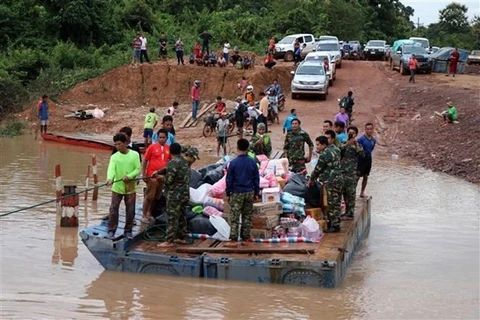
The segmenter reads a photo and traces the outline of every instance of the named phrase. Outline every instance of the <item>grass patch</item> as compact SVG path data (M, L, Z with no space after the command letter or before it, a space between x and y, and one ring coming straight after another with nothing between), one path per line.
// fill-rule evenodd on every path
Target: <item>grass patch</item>
M1 124L0 125L0 137L12 137L16 136L21 135L26 127L25 123L19 120L15 119L13 120L8 120Z

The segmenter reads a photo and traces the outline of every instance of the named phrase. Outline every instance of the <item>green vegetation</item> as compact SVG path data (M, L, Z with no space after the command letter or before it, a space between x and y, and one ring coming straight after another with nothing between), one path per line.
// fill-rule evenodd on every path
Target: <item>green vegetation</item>
M181 36L185 42L187 55L202 31L208 29L214 38L210 48L219 49L225 40L241 49L262 53L267 45L269 36L274 34L278 42L286 33L311 32L317 36L331 34L343 39L366 41L370 39L385 39L390 43L399 38L425 35L434 39L433 44L446 45L456 45L469 49L478 46L480 30L478 18L473 27L465 17L465 10L449 9L440 15L440 23L416 30L410 19L414 10L397 0L280 0L276 1L258 0L45 0L3 0L0 5L0 112L14 112L27 102L31 101L44 94L54 97L77 83L99 75L130 61L131 57L131 43L137 31L143 31L149 40L150 57L156 57L158 48L157 41L161 33L167 33L171 49L176 37Z
M4 122L0 124L0 137L11 137L16 136L22 134L26 126L25 123L16 119L14 120L8 121L4 121Z

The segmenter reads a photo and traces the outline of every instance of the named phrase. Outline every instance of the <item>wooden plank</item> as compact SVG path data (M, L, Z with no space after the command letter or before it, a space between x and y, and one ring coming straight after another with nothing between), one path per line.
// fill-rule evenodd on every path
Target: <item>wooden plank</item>
M184 119L180 125L180 127L186 127L188 123L192 120L192 112L190 112L188 116ZM201 109L200 108L200 112L205 111L203 110L207 107L208 103L205 103ZM199 113L197 113L197 118L199 117Z
M209 105L205 104L203 108L197 113L197 118L196 120L190 119L184 127L195 127L198 125L199 121L203 115L212 109L215 105L215 103L213 103Z
M176 252L183 253L195 253L200 254L205 252L210 253L234 253L253 254L272 253L295 254L308 254L315 253L318 247L318 244L297 243L283 243L279 244L271 243L273 244L268 243L268 244L249 243L245 246L240 246L240 245L236 248L232 248L224 247L224 241L215 247L202 248L194 247L178 247Z

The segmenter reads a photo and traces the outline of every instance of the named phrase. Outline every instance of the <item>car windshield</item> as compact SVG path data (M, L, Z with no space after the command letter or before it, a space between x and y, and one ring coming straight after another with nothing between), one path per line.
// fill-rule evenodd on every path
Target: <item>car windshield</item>
M298 68L296 72L297 75L324 75L324 68L317 65L303 65L299 67Z
M421 45L421 47L426 48L426 49L429 48L429 41L427 40L415 39L411 39L415 42Z
M420 46L404 46L403 49L403 53L406 54L427 54L426 49Z
M339 49L339 45L336 43L319 43L317 47L316 51L338 51Z
M288 36L284 38L277 43L279 44L292 44L296 38L295 36Z
M385 46L385 42L383 41L369 41L367 44L367 46L380 47L381 47Z
M305 60L312 60L323 61L326 57L328 60L328 57L323 55L313 55L311 56L307 56Z
M478 56L480 56L480 50L476 50L472 51L471 55Z

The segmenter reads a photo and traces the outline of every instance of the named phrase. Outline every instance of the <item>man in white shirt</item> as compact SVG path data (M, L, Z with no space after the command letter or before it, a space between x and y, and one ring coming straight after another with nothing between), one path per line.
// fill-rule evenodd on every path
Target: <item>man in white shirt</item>
M151 63L148 56L147 49L147 40L143 33L140 38L141 40L141 46L140 59L140 63L143 63L143 57L145 57L145 61L151 64Z
M229 62L229 57L230 45L228 41L225 41L223 51L223 55L226 62L227 67Z

